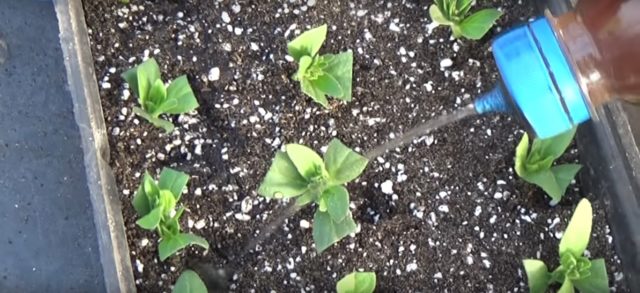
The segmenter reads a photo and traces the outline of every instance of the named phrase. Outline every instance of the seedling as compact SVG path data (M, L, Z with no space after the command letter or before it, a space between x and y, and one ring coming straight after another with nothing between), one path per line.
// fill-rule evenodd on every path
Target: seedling
M582 199L577 206L560 242L559 246L560 266L550 273L543 261L532 259L525 259L523 263L527 276L529 288L531 293L542 293L546 292L549 285L555 283L561 283L561 287L557 292L563 293L574 292L574 286L581 292L609 292L608 282L608 278L604 259L589 260L589 258L583 255L588 245L590 237L592 225L592 208L590 202L586 199Z
M180 250L191 244L200 246L206 249L210 248L208 242L202 237L189 233L182 233L179 223L179 220L185 209L182 205L176 210L176 206L187 183L189 178L187 174L168 168L164 168L157 183L153 179L148 172L145 172L143 179L133 199L133 205L140 218L136 223L142 228L148 230L156 230L161 238L158 249L160 258L163 261Z
M288 54L293 57L298 64L298 70L293 79L299 81L301 84L302 91L318 103L328 109L328 104L327 95L348 102L352 100L352 73L353 55L351 51L345 52L338 54L331 54L319 55L318 53L326 38L327 32L327 24L305 32L289 43L288 44Z
M344 277L337 283L336 287L337 293L373 293L376 286L376 277L375 273L371 272L354 272Z
M172 291L172 293L207 293L208 291L205 284L202 280L197 273L191 270L185 270L180 276L176 282Z
M368 160L350 149L337 139L333 139L329 145L323 160L318 154L308 147L297 144L287 144L284 151L277 152L272 164L259 188L258 193L267 198L296 198L296 205L303 206L312 202L316 203L318 207L314 215L313 232L313 238L318 252L322 252L334 243L356 230L356 225L349 210L349 194L344 185L358 177L367 165Z
M541 187L552 199L551 204L554 205L560 201L570 183L581 168L580 164L567 164L552 166L555 160L559 158L565 151L572 141L576 131L575 127L574 129L553 137L546 139L535 139L529 151L529 139L526 132L516 149L515 164L515 169L518 176L530 183Z
M464 37L468 39L477 40L482 38L489 30L493 26L495 22L502 14L499 10L491 8L481 10L469 15L469 13L473 0L435 0L435 4L430 5L429 12L432 20L438 24L444 26L450 26L453 32L453 36L456 38Z
M175 126L171 122L158 118L162 114L181 114L189 112L197 108L199 105L193 92L190 86L186 74L174 79L167 88L161 78L160 68L154 58L150 58L141 64L123 73L122 77L126 80L130 87L137 95L140 107L134 107L133 112L152 123L154 126L162 128L167 132L171 132Z

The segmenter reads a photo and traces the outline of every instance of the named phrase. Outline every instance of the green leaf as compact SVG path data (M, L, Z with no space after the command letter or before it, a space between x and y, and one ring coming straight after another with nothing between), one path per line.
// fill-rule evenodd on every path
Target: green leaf
M564 194L566 190L571 182L575 177L577 173L582 167L581 165L577 164L565 164L551 167L551 171L554 175L556 181L560 190Z
M591 262L588 258L583 256L578 259L577 265L577 269L581 278L584 278L590 276L591 272Z
M456 2L456 0L443 0L444 8L442 11L446 18L453 20L455 16L454 13Z
M337 139L333 139L330 143L324 156L324 163L329 176L330 183L335 185L347 183L355 179L363 172L368 162L366 158L353 151Z
M189 83L188 79L186 75L182 75L171 82L167 89L167 99L174 99L177 101L177 105L170 108L165 111L165 113L174 114L181 114L190 112L194 110L200 106L191 87Z
M296 76L296 80L300 80L304 79L306 73L312 64L313 62L313 58L309 56L302 56L299 62L299 67L297 72L295 76Z
M155 117L153 117L148 113L144 110L138 107L133 107L133 112L151 123L155 126L163 129L168 133L172 132L174 128L174 126L171 122Z
M161 213L166 217L164 218L168 218L172 211L174 211L177 202L174 196L171 191L167 190L160 190L160 204L163 208L163 212Z
M473 2L473 0L458 0L456 4L456 11L458 16L463 17L468 13Z
M307 190L308 182L297 170L294 164L286 153L280 151L277 152L272 164L258 190L259 194L267 198L280 197L292 197L300 195Z
M343 277L337 284L336 289L338 293L373 293L376 286L376 277L375 273L371 272L354 272Z
M167 90L164 84L159 78L154 81L152 81L147 98L153 105L157 106L162 104L166 100L167 96ZM148 108L147 111L151 113L155 113L157 109Z
M322 159L316 152L309 148L303 145L297 144L287 144L285 148L288 156L291 160L295 166L299 174L308 180L315 178L324 174L324 163Z
M528 182L536 185L542 188L552 199L553 204L559 202L564 193L564 190L561 190L559 186L553 173L549 169L529 174L526 174L526 176L521 176L521 178Z
M311 29L303 33L292 41L288 43L287 47L288 49L288 53L298 62L302 56L308 56L312 57L316 55L321 47L326 38L327 32L327 24Z
M495 9L484 9L479 11L464 19L459 25L461 32L463 36L469 39L476 40L480 39L488 32L491 27L495 22L503 13Z
M566 253L570 253L575 257L583 256L582 255L588 245L591 233L592 223L592 209L591 204L588 200L583 198L579 203L576 208L568 225L560 242L559 251L560 257Z
M327 207L327 203L325 198L323 197L319 197L317 202L318 208L319 211L323 212L327 212L328 208Z
M177 100L172 98L165 99L161 104L160 104L156 107L154 113L151 115L156 117L163 113L167 113L168 110L173 108L177 106L178 105L178 101Z
M313 229L313 237L317 250L319 254L330 246L351 233L355 232L356 228L356 224L349 213L341 222L334 222L329 214L325 212L316 211L314 218Z
M523 177L527 175L527 171L525 167L527 160L529 148L529 138L527 133L524 134L516 148L515 163L515 169L518 176Z
M557 204L565 193L568 186L582 166L575 164L560 165L550 168L554 160L562 154L571 141L575 129L568 133L545 140L535 140L529 153L529 142L528 135L525 133L516 149L515 166L515 170L519 177L530 183L540 186L552 199L552 204Z
M306 205L314 201L315 199L315 198L314 194L308 191L305 192L305 193L300 196L296 198L296 205L301 207Z
M166 260L167 258L176 253L184 248L189 245L196 245L206 249L210 248L208 242L203 238L199 236L189 233L181 233L179 234L170 236L162 239L158 247L160 259L162 261Z
M530 293L545 293L547 290L549 282L551 277L547 267L542 261L533 259L524 259L523 263L527 276L528 284Z
M179 201L183 190L187 184L189 180L189 176L185 173L169 168L163 168L160 174L158 185L159 189L169 190L174 196L176 201Z
M431 4L431 6L429 6L429 15L433 21L440 25L452 25L453 23L445 17L440 9L436 4Z
M149 95L150 87L151 89L152 84L145 71L143 70L136 70L138 85L137 90L139 97L139 102L140 104L145 110L150 112L151 110L147 108L147 103Z
M202 280L197 273L191 270L185 270L180 276L177 280L171 293L208 293L206 286Z
M327 211L331 217L334 222L340 222L348 215L349 211L349 194L346 188L342 185L338 185L329 188L324 191L322 195L326 203L327 207Z
M141 94L139 88L138 71L143 71L144 78L142 82L147 83L155 82L155 80L161 79L159 66L158 65L154 58L149 58L144 62L137 66L128 70L120 76L129 84L129 88L137 95L141 102ZM148 92L144 92L145 96ZM142 104L142 102L139 103Z
M161 220L162 216L163 208L165 208L161 205L159 205L152 210L146 215L136 221L136 224L142 228L148 230L153 230L157 228Z
M158 201L160 196L159 189L155 181L147 171L145 171L145 175L144 175L142 183L141 183L144 193L146 196L149 203L149 208L151 209L155 208L158 204Z
M149 196L145 192L145 185L151 184L155 184L152 177L146 171L142 180L134 196L132 203L136 211L139 216L145 216L150 212L152 208L152 204L149 200Z
M597 259L591 261L590 273L589 277L582 279L577 280L573 280L573 283L578 290L582 293L600 293L609 292L609 283L606 268L605 259Z
M575 127L565 132L553 137L545 139L536 139L533 144L531 149L530 160L534 157L545 158L552 157L554 160L560 157L566 150L571 143L575 135L577 129Z
M528 160L525 166L525 167L529 173L534 173L536 172L549 170L553 164L555 158L549 157L545 158L541 158L541 160Z
M161 237L168 237L174 235L175 235L181 232L179 221L185 209L185 207L184 206L180 206L173 217L163 220L162 225L162 227L168 231L168 233L161 233ZM163 232L162 228L160 231Z
M322 105L323 107L328 108L328 101L325 95L322 91L315 87L313 85L311 81L305 78L300 81L302 82L301 83L302 91L316 102Z
M329 74L325 73L320 75L317 79L310 81L313 86L326 94L330 96L337 97L342 97L343 93L341 86L335 78Z
M565 278L565 279L561 287L557 292L558 293L573 293L575 292L574 287L572 282L569 278Z
M327 92L326 93L333 96L338 99L348 102L352 100L353 59L353 53L350 51L337 54L327 54L322 56L327 65L321 69L325 72L330 75L338 82L342 91L342 95L337 95Z

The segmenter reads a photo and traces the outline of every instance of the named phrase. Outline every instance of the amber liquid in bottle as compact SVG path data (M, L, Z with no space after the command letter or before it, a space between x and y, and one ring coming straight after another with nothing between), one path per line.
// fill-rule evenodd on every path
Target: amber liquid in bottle
M558 17L548 16L560 41L583 91L592 107L598 106L613 99L621 99L636 103L640 102L640 0L579 0L575 11L564 14Z

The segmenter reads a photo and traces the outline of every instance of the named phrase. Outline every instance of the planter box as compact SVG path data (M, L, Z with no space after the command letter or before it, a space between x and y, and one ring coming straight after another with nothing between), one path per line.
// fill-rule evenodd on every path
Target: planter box
M104 122L82 6L79 0L41 1L42 0L0 1L0 171L3 175L0 184L1 201L0 216L5 223L0 230L9 240L0 241L0 250L9 256L0 266L0 291L15 292L135 292L135 287L117 190L109 164L109 155ZM577 140L585 168L581 182L589 192L602 197L607 207L617 251L621 257L627 282L632 292L640 292L640 281L633 277L640 275L640 224L640 207L638 201L640 153L636 144L640 130L640 108L622 104L614 104L598 110L599 120L582 126ZM3 56L2 40L8 44L8 57Z
M603 199L607 208L607 212L614 239L616 250L621 259L626 281L631 292L640 292L640 280L636 276L640 276L640 197L640 151L637 143L640 138L640 107L624 103L614 103L597 110L599 120L590 122L582 126L578 134L578 145L582 161L586 167L582 175L581 182L586 190Z
M113 178L108 165L108 147L81 2L72 0L48 1L25 0L21 1L0 1L0 175L0 217L3 223L0 227L0 233L4 237L0 243L4 258L0 265L0 292L131 292L135 291L120 208Z

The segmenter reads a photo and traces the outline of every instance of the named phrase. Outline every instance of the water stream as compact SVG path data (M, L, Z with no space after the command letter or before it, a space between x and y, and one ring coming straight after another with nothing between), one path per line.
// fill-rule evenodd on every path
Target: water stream
M442 115L416 126L394 139L380 145L372 149L365 153L365 157L370 160L374 159L389 150L394 149L412 141L416 138L423 136L436 129L470 116L477 114L473 104L469 105L450 113Z

